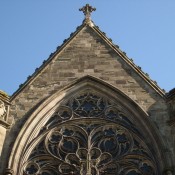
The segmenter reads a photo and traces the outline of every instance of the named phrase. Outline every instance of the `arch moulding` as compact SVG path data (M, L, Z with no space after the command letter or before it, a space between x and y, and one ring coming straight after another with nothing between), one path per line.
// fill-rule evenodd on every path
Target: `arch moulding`
M108 133L102 141L104 146L100 145L94 141L94 145L93 152L96 152L96 160L90 157L83 164L83 158L79 155L83 148L82 148L80 143L74 142L75 138L72 138L71 144L71 149L75 149L76 155L72 152L68 155L55 156L48 146L48 152L53 155L51 159L61 162L59 156L67 163L59 163L58 170L60 173L64 174L63 170L68 171L73 174L75 172L81 175L85 172L89 175L102 174L108 171L110 166L110 171L118 172L119 167L123 165L118 165L116 160L112 163L105 163L108 165L108 169L104 169L100 168L100 159L105 156L104 160L110 159L111 161L115 158L110 153L109 146L117 142L120 146L120 151L116 151L116 155L125 156L127 151L131 151L129 140L132 142L132 150L136 149L137 146L144 150L153 157L153 161L143 158L143 163L137 163L140 169L128 171L127 175L134 173L139 175L140 171L150 171L152 174L157 175L162 174L166 166L167 157L163 153L166 147L160 137L159 132L150 119L148 114L135 102L120 90L105 82L96 78L89 76L85 76L65 87L48 98L32 113L23 126L14 143L8 164L7 170L15 175L24 175L23 169L27 169L26 174L37 174L39 165L38 160L33 161L32 154L41 140L45 139L44 143L53 144L52 147L58 142L65 142L61 144L67 148L59 148L60 150L67 149L67 153L70 149L66 146L68 135L65 136L63 131L66 127L70 129L70 131L75 133L84 132L87 137L98 130L99 132ZM51 125L47 123L52 120L51 119L58 111L62 111L64 109L68 115L69 112L72 116L61 120L57 120L57 124ZM80 163L77 163L76 167L67 168L67 165L72 162L70 156L76 156L76 157ZM90 131L82 125L92 125L93 131ZM40 173L44 175L48 173L49 175L49 170L43 169ZM154 166L158 169L153 173L150 167L153 168ZM92 150L87 149L87 156L91 154ZM125 153L121 151L123 148L125 144ZM53 172L50 173L54 175L54 165L52 165ZM59 140L50 140L53 138L58 138L59 135ZM141 153L138 153L140 157L145 156ZM88 164L89 161L89 168L84 164ZM117 115L115 117L114 115L116 110ZM123 135L128 132L128 136ZM111 167L118 167L118 169L115 169ZM98 128L95 131L94 126ZM118 119L114 118L119 115ZM71 113L69 108L72 108ZM85 98L87 103L85 105ZM67 104L73 105L71 107ZM103 125L106 129L102 128ZM113 137L113 143L111 140ZM125 159L129 159L127 156ZM76 106L78 103L79 107ZM110 139L108 138L110 134Z

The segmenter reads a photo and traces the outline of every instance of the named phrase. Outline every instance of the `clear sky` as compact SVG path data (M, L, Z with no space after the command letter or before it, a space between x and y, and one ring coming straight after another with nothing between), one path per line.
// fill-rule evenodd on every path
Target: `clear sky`
M114 44L119 45L121 50L127 53L128 58L133 58L136 65L141 66L143 71L149 74L152 80L155 80L161 88L168 91L175 87L175 4L175 0L14 0L1 0L0 3L0 89L5 91L10 95L14 93L18 88L20 84L24 83L28 76L32 74L36 68L41 65L43 61L47 59L51 53L55 51L57 46L61 45L64 39L68 38L71 33L75 31L77 26L81 25L84 17L83 13L77 10L88 3L97 9L92 15L92 19L96 25L112 39Z

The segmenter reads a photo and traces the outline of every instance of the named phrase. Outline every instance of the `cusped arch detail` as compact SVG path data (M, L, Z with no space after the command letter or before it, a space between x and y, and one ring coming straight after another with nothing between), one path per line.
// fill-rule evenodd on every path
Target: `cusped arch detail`
M37 173L45 175L54 174L77 174L100 175L110 172L114 174L128 175L132 174L137 175L149 173L155 175L160 174L165 166L164 162L165 158L162 153L163 144L159 138L158 132L150 120L148 115L139 105L118 89L107 83L94 77L86 76L77 80L51 96L47 99L33 112L24 125L16 139L9 161L9 168L13 169L14 173L20 175L27 174L34 174L38 175ZM53 156L43 155L41 156L47 158L53 163L50 170L44 169L39 172L40 164L36 158L35 160L36 149L40 150L39 145L48 153ZM81 139L85 138L83 142L89 142L94 136L100 143L93 142L93 149L91 149L84 143L84 147ZM123 164L117 162L120 156L124 156ZM106 160L107 169L99 168L105 165ZM68 149L71 143L71 148L74 152ZM119 172L122 166L126 168ZM84 136L80 136L80 133L84 133ZM53 164L57 160L59 164ZM70 134L73 132L76 137ZM109 150L111 146L114 150ZM130 154L126 154L130 149ZM72 163L71 167L67 166ZM69 152L68 156L65 152ZM137 168L133 167L137 164ZM66 144L69 145L66 149ZM47 141L47 145L43 146L46 143ZM89 138L90 134L92 138ZM138 157L136 158L137 153Z

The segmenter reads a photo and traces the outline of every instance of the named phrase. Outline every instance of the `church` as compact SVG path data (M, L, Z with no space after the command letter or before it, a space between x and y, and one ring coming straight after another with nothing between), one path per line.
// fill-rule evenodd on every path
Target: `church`
M81 25L57 49L19 88L10 98L5 92L0 91L0 175L175 175L175 88L166 93L145 73L116 45L108 38L91 19L91 13L97 9L87 4L79 10L84 13L85 17Z

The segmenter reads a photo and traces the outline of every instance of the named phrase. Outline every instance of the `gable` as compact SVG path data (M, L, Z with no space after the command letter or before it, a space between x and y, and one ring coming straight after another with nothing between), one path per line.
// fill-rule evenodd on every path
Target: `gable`
M151 166L155 170L156 174L160 174L159 171L163 172L165 168L164 162L168 162L169 155L163 151L174 147L170 142L171 137L170 130L166 123L169 118L164 92L153 82L116 46L90 21L90 23L84 23L72 34L70 38L63 43L50 57L13 95L10 100L11 104L9 119L14 122L7 135L4 145L3 156L4 168L8 162L8 167L13 169L16 174L18 170L25 173L31 168L37 169L37 164L30 164L30 156L34 150L40 148L36 145L40 143L39 138L45 139L45 137L53 128L49 128L53 123L60 129L79 124L88 126L89 123L92 125L97 124L101 127L104 123L104 129L106 124L112 128L116 133L123 129L130 135L132 130L132 134L136 139L136 143L131 139L139 151L143 148L153 155L152 163L144 168ZM86 107L91 109L94 104L92 98L109 100L109 102L101 103L106 107L99 111L100 117L91 120L91 112L96 114L96 111L88 109L84 112L88 115L82 114L82 107ZM64 118L60 112L67 112L68 119L75 120L72 122L60 120L53 121L55 116ZM76 111L68 106L69 102L72 106L71 100L78 99L79 108ZM83 97L91 99L88 103L80 103ZM95 103L95 109L99 109L99 103ZM44 135L40 136L43 130L47 130ZM110 120L107 124L104 118ZM78 114L80 118L79 123L77 119ZM130 173L138 173L135 170ZM61 130L54 130L58 133ZM137 140L137 133L140 138ZM140 170L140 163L137 164ZM69 122L64 126L64 122ZM35 173L31 169L31 174ZM137 160L137 155L134 160ZM43 171L43 174L48 173ZM91 93L90 97L87 95ZM68 109L67 111L61 109ZM143 157L139 155L139 158Z
M121 53L117 53L116 50L111 47L105 38L101 36L97 28L91 27L88 25L82 25L73 35L59 50L55 52L49 60L24 84L22 88L17 91L11 98L11 102L16 105L18 113L16 117L22 117L27 111L33 107L42 100L72 81L80 78L84 76L89 75L93 76L105 81L110 84L118 88L125 93L131 98L137 101L144 109L148 109L155 101L162 100L163 93L157 91L147 82L141 76L135 69L124 60L124 57L121 57ZM12 116L14 111L13 107L11 108Z
M126 55L126 53L121 51L118 46L113 44L111 39L108 39L105 35L105 33L100 31L98 27L93 25L93 26L85 24L80 25L82 26L77 27L77 29L73 34L72 32L69 39L65 39L63 44L62 45L57 47L57 50L53 53L51 53L49 58L48 60L43 62L43 65L39 68L36 69L33 75L28 77L28 79L24 84L20 85L20 87L13 95L11 99L13 99L16 95L36 78L47 67L54 60L59 59L58 62L64 61L68 61L67 64L71 63L73 61L73 63L76 64L74 61L78 63L78 59L74 60L69 58L73 56L71 54L78 52L80 54L76 55L81 59L83 52L83 58L86 54L87 58L90 56L94 57L97 61L96 56L98 57L104 54L110 53L113 58L120 57L120 59L124 61L123 65L126 64L124 65L130 66L131 69L135 72L153 88L159 95L163 97L165 96L165 92L157 86L157 84L151 80L148 76L148 74L146 74L142 71L140 67L134 64L132 59L129 59ZM62 52L66 53L68 57L60 57L60 53L62 53ZM105 61L110 61L108 55L104 56L107 58ZM82 67L82 69L89 69L89 67L85 66L87 67ZM91 36L94 36L93 39L95 42L93 43ZM97 43L99 43L98 42L102 44L100 47ZM78 37L78 41L74 39ZM110 69L109 65L108 67L108 71ZM83 62L83 60L79 60L79 61ZM87 49L87 48L91 48L92 49ZM72 44L72 40L74 40L73 42ZM64 65L62 68L64 69ZM78 72L82 72L81 70ZM89 37L88 35L89 32ZM96 46L94 45L97 44ZM74 47L69 47L72 46ZM105 48L102 47L104 46ZM65 69L67 68L66 66Z

